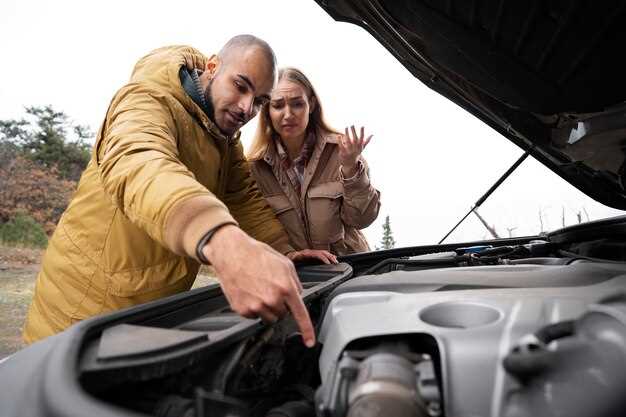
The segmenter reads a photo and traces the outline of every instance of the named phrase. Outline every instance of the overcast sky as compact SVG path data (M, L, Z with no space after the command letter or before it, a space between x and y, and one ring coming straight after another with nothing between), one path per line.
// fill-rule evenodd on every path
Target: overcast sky
M378 220L365 231L372 247L380 241L384 216L389 215L398 246L436 243L492 184L522 154L521 150L471 115L421 84L372 37L358 26L333 21L313 0L218 1L186 2L134 0L84 1L3 0L0 4L0 119L19 118L24 114L23 106L49 104L71 116L77 123L86 124L97 130L112 96L128 79L136 61L152 49L171 44L189 44L208 54L216 52L234 34L251 33L268 41L274 48L281 66L297 66L308 75L318 91L328 119L338 130L349 124L363 125L375 136L364 154L370 165L372 182L382 192L382 209ZM540 231L540 212L545 230L559 229L564 208L566 224L576 223L576 212L586 212L592 220L622 214L590 199L534 160L528 159L481 208L480 213L505 237L510 227L514 236L534 234ZM472 215L447 241L465 241L489 237L486 231ZM243 130L244 145L249 143L256 124L254 119Z

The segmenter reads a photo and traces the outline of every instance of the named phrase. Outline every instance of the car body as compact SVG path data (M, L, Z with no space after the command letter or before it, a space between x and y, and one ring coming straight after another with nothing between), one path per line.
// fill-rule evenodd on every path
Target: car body
M0 408L2 416L310 416L580 416L613 416L623 412L626 377L626 216L576 225L539 236L391 249L342 257L338 265L300 265L297 270L305 289L303 296L315 324L320 344L310 351L303 346L293 320L286 318L272 325L236 316L231 309L217 284L78 323L62 333L38 342L0 363ZM625 209L624 171L626 83L621 80L626 64L615 58L626 39L622 2L551 1L534 3L431 1L318 0L333 18L363 26L422 82L478 117L585 193L610 207Z

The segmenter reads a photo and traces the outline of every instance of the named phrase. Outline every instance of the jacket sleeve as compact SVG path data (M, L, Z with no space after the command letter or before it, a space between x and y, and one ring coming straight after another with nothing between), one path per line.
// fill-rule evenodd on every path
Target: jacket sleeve
M377 218L380 208L380 192L371 185L369 178L369 170L367 164L362 157L358 163L357 173L352 178L344 178L340 167L340 178L343 184L344 190L343 202L341 210L342 221L346 224L354 227L358 229L362 229L368 226Z
M231 163L228 178L228 182L224 201L242 229L256 239L265 242L281 253L285 254L294 250L290 245L288 235L261 193L251 173L249 162L245 159L241 142L238 142L231 147Z
M135 85L122 90L111 104L95 150L101 181L105 191L110 197L114 205L135 224L146 232L154 239L177 254L195 257L195 245L207 231L221 224L236 223L225 205L213 194L197 181L194 176L181 161L177 145L177 128L166 98L146 88Z

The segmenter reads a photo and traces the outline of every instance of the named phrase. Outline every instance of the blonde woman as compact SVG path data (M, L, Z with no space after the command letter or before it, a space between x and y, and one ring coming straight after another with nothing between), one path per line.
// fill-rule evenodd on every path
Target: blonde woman
M328 126L324 119L321 103L311 83L302 72L294 68L284 68L279 71L278 83L271 95L271 100L261 109L258 127L252 144L247 155L251 165L252 173L266 199L287 231L291 244L298 252L297 259L304 256L326 257L331 262L336 262L336 256L369 250L368 243L360 230L371 224L378 216L380 205L380 193L371 185L367 165L361 153L373 136L366 137L364 129L346 128L343 135Z

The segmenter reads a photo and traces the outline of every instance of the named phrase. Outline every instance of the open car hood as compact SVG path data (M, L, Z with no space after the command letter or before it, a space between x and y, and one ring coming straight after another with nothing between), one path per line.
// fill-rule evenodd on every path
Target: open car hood
M402 0L391 1L363 0L315 0L336 20L350 22L365 28L382 44L418 79L488 124L580 190L601 203L619 209L626 209L626 83L623 78L626 73L626 62L619 57L626 40L626 3L619 1L600 2L567 0L541 2Z

